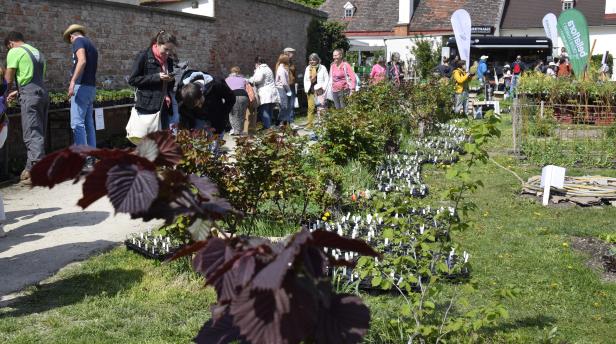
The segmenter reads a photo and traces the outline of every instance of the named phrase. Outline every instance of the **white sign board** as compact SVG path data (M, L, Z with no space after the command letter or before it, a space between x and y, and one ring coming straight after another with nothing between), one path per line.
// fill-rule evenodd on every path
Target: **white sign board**
M548 205L549 198L550 194L550 189L552 186L560 189L564 189L564 182L566 170L565 168L552 165L548 165L542 169L541 186L544 190L543 197L543 205Z
M470 64L470 58L471 30L472 24L470 15L467 11L463 9L459 9L452 14L451 20L451 24L453 29L458 50L460 58L461 59L466 61L466 70L468 71Z
M97 108L93 110L96 112L94 113L95 121L95 126L96 130L105 130L104 113L103 108Z

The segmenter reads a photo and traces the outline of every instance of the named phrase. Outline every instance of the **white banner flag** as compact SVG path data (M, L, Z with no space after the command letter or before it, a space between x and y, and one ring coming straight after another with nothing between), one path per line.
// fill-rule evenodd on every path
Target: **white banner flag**
M461 59L466 61L466 70L469 71L470 61L470 54L471 32L471 26L472 26L470 14L464 9L459 9L452 14L451 21L452 27L453 29L460 58Z
M553 47L557 47L558 45L557 17L552 13L547 13L549 14L545 15L542 21L545 32L546 33L546 37L551 39Z

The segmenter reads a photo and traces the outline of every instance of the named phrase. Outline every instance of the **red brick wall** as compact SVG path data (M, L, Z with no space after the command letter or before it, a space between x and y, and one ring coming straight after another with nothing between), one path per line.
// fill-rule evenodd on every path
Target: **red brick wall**
M251 74L254 66L254 57L258 55L266 57L272 65L284 47L291 46L298 50L298 66L303 69L305 53L307 27L311 19L325 14L282 0L217 0L215 5L216 19L211 18L99 0L0 0L0 41L11 30L21 31L25 36L27 41L44 53L48 62L46 84L52 90L63 90L67 87L71 65L70 46L62 41L62 32L72 23L82 24L88 28L88 36L92 38L99 50L99 64L97 76L99 82L111 77L113 88L127 87L125 78L129 75L133 60L137 53L148 46L151 38L162 28L176 34L180 44L178 54L181 60L191 60L191 68L206 70L215 75L221 76L234 65L239 65L245 74ZM16 171L22 168L26 156L21 135L20 117L13 117L7 145L11 170ZM53 149L65 147L70 141L70 129L68 112L51 114L52 122L51 132ZM100 141L113 136L122 136L128 117L128 110L106 111L106 130L97 132ZM6 67L6 51L3 47L0 51L0 64ZM4 158L0 154L0 165Z
M192 68L209 70L212 74L219 75L233 65L240 65L247 73L252 72L254 57L259 54L267 56L274 64L276 55L286 46L294 46L303 60L305 55L306 31L309 21L322 13L280 0L217 0L215 19L145 7L141 7L99 0L0 0L0 38L4 39L5 34L12 30L22 31L27 41L42 51L48 59L47 86L53 90L61 90L67 86L70 70L70 46L62 41L62 32L72 23L84 24L89 30L88 36L92 38L99 50L98 82L112 77L112 87L126 87L125 77L130 73L132 62L137 53L147 47L152 36L163 28L176 34L180 44L178 54L182 60L190 59ZM2 49L0 61L5 66L6 51Z

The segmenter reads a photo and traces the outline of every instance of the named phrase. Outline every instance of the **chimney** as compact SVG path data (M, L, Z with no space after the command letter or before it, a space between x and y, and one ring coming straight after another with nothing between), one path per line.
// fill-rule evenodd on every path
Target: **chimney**
M399 19L398 24L410 24L413 12L413 0L399 0Z
M394 29L394 34L397 36L408 36L409 31L409 27L413 13L414 8L414 0L399 0L399 18L398 23Z

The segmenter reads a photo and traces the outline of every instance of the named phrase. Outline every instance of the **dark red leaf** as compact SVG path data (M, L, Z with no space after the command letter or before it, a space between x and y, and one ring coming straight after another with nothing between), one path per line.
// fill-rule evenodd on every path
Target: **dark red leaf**
M326 276L327 268L326 269L327 256L324 254L322 249L312 246L307 246L302 249L301 255L304 268L309 275L314 278L320 278Z
M256 344L286 343L281 335L281 317L290 311L290 300L286 290L282 288L275 290L257 290L248 288L244 288L241 293L232 300L230 306L230 314L232 315L234 325L240 329L240 333L249 343Z
M204 240L205 241L198 241L189 245L187 245L178 250L174 253L172 257L169 258L165 261L172 261L182 257L190 255L200 250L206 246L208 241Z
M154 140L158 147L158 156L155 161L156 164L163 165L171 167L175 166L179 164L182 158L182 151L180 147L177 143L174 136L168 131L160 131L148 135L147 138Z
M217 320L211 319L207 322L204 325L194 339L195 343L202 344L227 344L236 341L240 341L240 343L247 343L241 339L239 329L233 325L233 318L228 313Z
M195 271L200 273L207 279L223 265L225 261L225 254L227 247L226 243L223 239L217 238L212 238L206 241L208 242L203 249L197 253L193 260L193 267Z
M306 342L306 338L313 338L316 326L318 313L318 294L316 292L313 280L310 278L291 275L284 281L284 287L290 295L290 311L282 315L281 324L282 337L289 343L295 343Z
M75 152L71 148L67 148L48 155L33 166L30 172L33 186L40 186L52 188L55 185L74 178L78 177L82 170L85 162L85 156Z
M159 155L159 149L155 141L147 137L142 139L136 147L135 151L137 155L146 159L152 162L156 161Z
M150 207L158 195L159 189L159 183L155 172L148 170L140 169L136 164L121 164L113 167L109 170L106 183L109 198L116 211L126 213L145 213Z
M367 306L365 306L360 298L356 296L340 294L342 295L332 295L330 304L322 306L319 312L317 329L315 335L316 343L322 344L337 343L360 343L368 330L370 321L370 312Z
M107 189L106 185L107 181L107 174L110 169L116 165L115 160L103 160L96 163L94 170L89 174L88 174L82 187L83 191L82 198L78 201L78 205L85 209L90 205L107 194Z
M381 256L372 247L362 240L345 238L333 232L319 230L312 233L312 239L310 244L320 247L336 248L345 251L357 252L358 253L365 256Z
M189 181L196 187L198 191L200 196L206 199L211 199L213 196L218 194L218 190L217 185L211 182L209 178L205 176L200 177L192 173L189 177Z
M252 285L253 288L262 289L268 289L272 290L279 289L284 278L288 271L294 265L295 259L300 252L303 245L311 238L311 234L307 231L304 230L294 235L294 236L286 247L276 257L273 262L270 263L257 274L254 279Z
M222 283L220 286L220 290L218 294L218 302L223 303L231 300L250 282L254 275L256 263L253 255L244 255L237 259L233 260L232 266L222 277Z
M116 149L112 150L102 149L89 152L88 155L101 159L100 161L96 163L92 172L88 174L83 185L83 197L78 201L78 205L85 209L90 205L107 194L107 175L110 169L119 164L135 164L144 169L155 171L156 167L153 163L139 156L132 154L129 151Z

